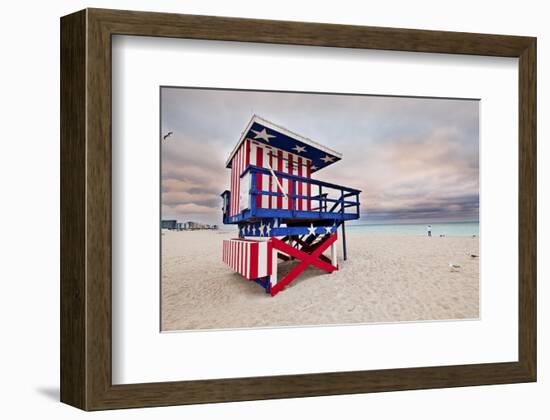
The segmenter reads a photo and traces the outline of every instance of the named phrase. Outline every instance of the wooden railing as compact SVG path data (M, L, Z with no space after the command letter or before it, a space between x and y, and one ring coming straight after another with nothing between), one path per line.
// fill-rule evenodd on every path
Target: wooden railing
M255 197L259 195L273 197L286 197L292 204L288 208L296 213L343 214L349 215L353 218L358 218L360 211L360 203L359 198L360 190L314 179L293 175L256 166L251 165L242 173L241 178L251 175L250 188L251 201L250 199L252 214L257 209ZM286 191L267 191L257 187L255 174L259 174L271 176L275 176L280 179L286 179L293 186L289 189L290 193ZM317 189L317 194L305 195L296 193L298 183L302 183L303 186L307 185L311 185L313 189ZM298 200L310 200L317 203L310 210L304 211L296 211ZM277 212L281 209L273 209L273 216L277 216ZM277 187L278 183L274 181L275 189L280 190ZM335 195L335 198L331 198L330 195Z

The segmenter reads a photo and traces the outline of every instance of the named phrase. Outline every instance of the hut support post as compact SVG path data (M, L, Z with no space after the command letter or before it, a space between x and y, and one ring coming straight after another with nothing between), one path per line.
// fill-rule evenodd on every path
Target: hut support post
M343 221L342 224L342 236L343 254L343 260L346 261L347 259L347 251L346 242L345 225L345 221Z
M271 288L277 284L278 276L278 272L277 268L278 264L278 251L272 247L271 258L272 259L271 266L271 274L269 280Z
M337 246L336 242L331 245L331 264L336 267L338 267L337 258Z

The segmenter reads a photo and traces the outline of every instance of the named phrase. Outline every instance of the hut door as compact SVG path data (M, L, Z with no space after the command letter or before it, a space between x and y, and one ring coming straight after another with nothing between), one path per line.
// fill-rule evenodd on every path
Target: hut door
M239 208L239 212L251 208L250 203L250 190L251 184L250 179L252 175L249 173L241 178L240 177Z

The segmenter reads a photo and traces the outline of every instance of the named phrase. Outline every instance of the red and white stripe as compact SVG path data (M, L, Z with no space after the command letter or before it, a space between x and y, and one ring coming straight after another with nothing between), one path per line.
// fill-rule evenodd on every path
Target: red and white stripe
M249 161L250 165L254 165L268 169L271 167L273 170L288 174L304 176L309 178L311 174L311 160L282 150L247 139L250 144L250 157ZM256 174L256 189L271 192L283 192L288 195L296 193L302 195L311 196L311 185L303 182L296 182L296 192L293 191L293 184L291 180L285 179L278 177L278 182L274 179L272 175L262 174ZM283 195L277 196L258 195L256 198L256 208L285 209L293 209L293 204L292 200ZM311 205L311 200L305 199L297 200L296 205L296 210L309 210ZM283 189L279 188L279 183Z
M251 280L271 275L272 267L272 260L271 255L272 249L271 242L267 241L257 241L240 239L223 240L223 262L230 266L233 270Z
M245 171L249 164L284 173L311 178L311 160L246 138L233 157L231 164L231 183L230 187L231 195L229 214L234 217L242 210L248 207L248 202L243 201L248 199L246 192L241 190L249 185L249 179L241 179L241 175ZM256 174L256 188L261 191L276 192L283 192L288 195L296 193L307 197L311 196L311 184L300 182L296 182L296 191L293 191L293 185L292 181L278 177L278 183L270 174ZM256 195L256 207L266 209L293 209L293 202L284 195L278 196ZM306 198L297 200L295 210L311 210L311 200ZM278 187L280 183L282 190Z
M250 142L245 140L241 145L233 157L231 164L231 183L230 187L231 195L230 207L229 212L230 216L237 215L240 211L241 179L241 175L247 167L249 163L249 156Z

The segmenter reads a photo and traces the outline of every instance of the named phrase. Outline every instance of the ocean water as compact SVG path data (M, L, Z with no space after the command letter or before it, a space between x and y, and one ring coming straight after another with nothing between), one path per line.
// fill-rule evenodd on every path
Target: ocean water
M351 232L382 235L400 235L427 236L427 224L364 224L360 225L356 224L346 224L346 231ZM438 236L442 235L449 236L466 236L479 235L479 222L454 222L450 223L431 223L432 231L432 236Z

